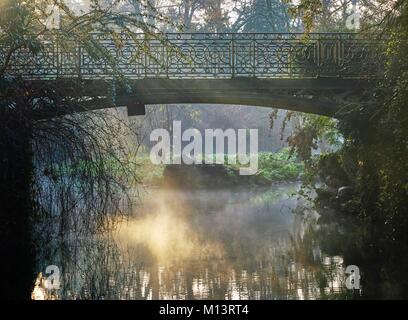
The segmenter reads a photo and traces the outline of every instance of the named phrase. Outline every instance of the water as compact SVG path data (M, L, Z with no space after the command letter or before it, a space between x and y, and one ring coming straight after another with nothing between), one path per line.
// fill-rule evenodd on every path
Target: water
M304 201L297 199L297 184L282 184L261 189L238 188L233 190L197 190L193 191L162 189L158 188L146 190L142 197L142 205L135 209L134 215L129 220L117 221L117 227L112 234L102 234L51 245L55 248L52 254L41 262L44 267L48 264L55 264L61 268L61 288L57 290L45 290L40 275L34 291L35 298L58 299L313 299L333 297L346 295L343 257L339 255L327 256L312 238L317 229L316 222L317 214L307 209Z

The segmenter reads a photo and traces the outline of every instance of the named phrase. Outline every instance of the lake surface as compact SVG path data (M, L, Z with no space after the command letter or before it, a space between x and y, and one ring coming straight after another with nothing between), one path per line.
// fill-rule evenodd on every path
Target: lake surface
M284 183L275 186L253 190L238 187L234 190L175 190L155 188L142 192L140 204L128 220L117 221L117 227L112 234L102 234L63 242L49 244L48 255L40 263L42 271L49 263L58 266L61 272L61 286L59 290L45 290L40 277L33 292L34 298L59 299L317 299L346 294L343 258L338 255L329 256L324 254L312 235L318 230L316 223L317 214L309 209L304 201L296 195L297 185Z

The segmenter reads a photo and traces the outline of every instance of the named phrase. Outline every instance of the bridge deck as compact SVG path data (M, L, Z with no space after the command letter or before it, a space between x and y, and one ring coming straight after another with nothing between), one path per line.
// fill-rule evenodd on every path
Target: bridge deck
M174 33L155 38L140 34L133 38L123 38L118 42L100 34L92 35L94 42L83 47L74 39L59 43L44 40L43 48L38 54L31 54L27 48L14 52L8 73L22 76L28 79L45 79L70 78L93 79L111 79L119 75L132 79L157 78L182 79L226 79L247 77L262 79L294 78L303 79L330 77L363 79L376 76L380 59L376 58L379 39L368 38L355 33L326 33L310 34L306 41L303 34L289 33ZM7 48L2 47L0 51L0 62L4 58Z

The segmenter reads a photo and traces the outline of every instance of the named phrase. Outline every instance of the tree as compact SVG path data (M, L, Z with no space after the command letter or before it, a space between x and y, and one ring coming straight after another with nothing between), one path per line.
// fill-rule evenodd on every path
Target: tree
M204 9L206 1L204 0L180 0L170 5L169 4L165 5L159 6L159 10L160 10L167 16L176 24L178 25L181 30L185 32L190 32L195 31L199 28L199 23L195 20L197 13L199 13ZM171 29L167 29L165 30L173 32L178 30L171 27Z
M85 232L111 227L111 220L106 216L128 212L123 198L129 178L133 177L134 169L124 156L128 152L120 138L125 127L119 116L111 112L84 112L101 102L98 98L83 99L84 83L79 79L66 79L62 84L57 81L42 82L40 86L19 76L19 72L30 65L30 61L18 60L18 51L25 51L35 57L39 54L45 44L59 45L60 50L75 53L79 45L91 58L106 63L112 71L112 77L117 82L124 80L114 54L123 46L124 39L133 39L135 45L145 52L149 50L135 34L141 31L151 38L160 38L157 27L145 19L155 15L155 23L168 23L165 18L150 8L144 1L140 1L141 10L127 11L122 8L122 1L90 1L79 8L68 1L57 0L13 1L0 1L0 114L1 200L0 254L5 262L1 264L0 271L4 277L0 294L2 298L29 299L35 275L35 250L32 223L45 217L52 217L55 224L50 228L62 241L67 235L67 229ZM113 52L105 49L102 38L112 39ZM114 107L114 92L111 97ZM71 114L68 116L57 116L61 114Z
M361 30L374 39L381 35L385 36L376 44L383 54L384 65L383 78L375 80L365 94L367 98L344 106L338 125L339 132L344 136L344 142L340 149L335 152L320 158L317 163L318 168L327 176L333 176L334 171L343 170L354 190L354 195L342 209L355 215L364 227L359 233L359 242L349 251L360 253L352 258L361 260L359 267L370 271L365 273L365 291L369 298L385 298L398 296L402 297L408 295L408 282L406 277L408 244L408 219L406 207L408 196L408 169L407 165L408 151L408 111L407 107L408 93L408 6L407 0L393 1L386 0L377 2L365 1L359 3L360 13L362 21ZM302 13L308 31L320 29L321 7L320 1L306 1L301 1L297 7L298 13ZM326 167L328 162L336 165ZM386 286L378 285L386 282Z
M227 31L229 23L229 19L227 13L222 7L224 0L207 0L204 11L204 17L203 30L201 31L218 33Z
M292 19L289 14L287 2L277 0L256 0L248 1L234 0L234 11L238 16L230 28L236 32L238 31L247 32L289 32L291 29Z

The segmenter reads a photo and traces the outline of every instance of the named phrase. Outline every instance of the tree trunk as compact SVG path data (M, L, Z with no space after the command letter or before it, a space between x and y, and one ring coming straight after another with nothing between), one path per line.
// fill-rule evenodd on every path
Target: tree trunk
M0 113L0 212L0 283L0 299L30 299L34 278L34 259L30 220L32 216L32 207L31 189L33 172L31 142L31 127L20 112L2 109Z

